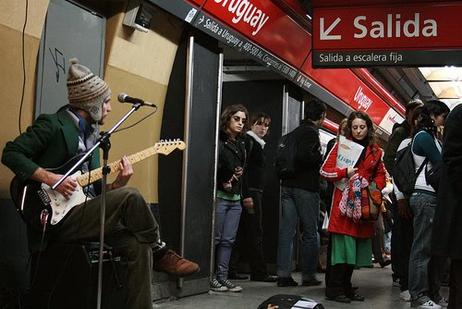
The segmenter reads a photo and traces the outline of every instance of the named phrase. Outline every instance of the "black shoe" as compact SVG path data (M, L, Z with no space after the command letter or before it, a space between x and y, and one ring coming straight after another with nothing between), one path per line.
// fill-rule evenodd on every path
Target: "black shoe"
M323 282L321 281L316 279L316 277L313 277L307 280L303 280L302 282L302 286L317 286L321 284Z
M353 293L346 296L353 301L364 301L365 299L365 297L357 293Z
M331 297L326 297L327 300L334 301L342 303L351 303L351 299L349 298L345 295L337 295L339 296Z
M251 281L268 282L274 282L278 281L278 277L277 276L265 275L267 276L263 275L265 276L251 276L250 279Z
M235 280L245 280L249 279L249 276L245 275L243 275L236 273L229 273L228 275L228 279Z
M386 260L379 262L379 263L381 267L382 268L383 268L391 264L391 260Z
M298 286L298 283L291 277L278 277L277 282L277 286L280 287Z

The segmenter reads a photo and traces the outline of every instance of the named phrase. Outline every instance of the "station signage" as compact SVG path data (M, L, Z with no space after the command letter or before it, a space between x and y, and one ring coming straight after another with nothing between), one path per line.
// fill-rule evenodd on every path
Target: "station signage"
M312 38L314 67L348 67L418 65L433 65L458 64L462 63L462 36L460 32L462 25L462 2L427 3L392 4L388 6L380 5L373 5L354 7L325 7L313 9L313 34Z
M267 0L149 0L155 4L203 32L279 74L344 114L348 113L354 110L362 110L368 113L376 125L382 124L387 126L388 121L393 122L394 117L387 117L387 122L382 122L391 107L354 73L351 69L330 70L332 69L314 70L309 55L311 47L311 34L292 19L273 3Z

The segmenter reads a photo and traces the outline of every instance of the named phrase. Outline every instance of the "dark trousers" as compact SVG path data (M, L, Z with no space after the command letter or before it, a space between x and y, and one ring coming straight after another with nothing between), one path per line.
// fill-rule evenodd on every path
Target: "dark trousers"
M351 280L354 268L354 265L345 264L341 264L331 265L331 261L332 243L331 234L329 236L327 259L325 279L326 289L325 293L326 297L330 298L334 298L340 295L349 295L353 293Z
M397 206L395 202L392 208L393 223L391 241L391 257L393 274L394 278L399 278L402 291L408 290L409 266L409 261L413 238L413 224L412 217L410 220L402 218L397 211Z
M237 272L238 263L242 256L247 252L251 273L251 277L265 277L268 275L264 256L263 245L262 211L262 196L263 194L261 190L250 189L249 194L252 197L254 205L253 212L243 208L236 241L232 254L230 265L230 272Z
M451 259L450 276L450 281L449 300L448 309L457 309L462 308L462 259Z
M106 216L105 227L106 243L117 248L128 259L127 297L125 308L130 309L152 309L151 285L152 271L152 244L159 241L159 227L141 194L134 188L123 187L115 190L109 191L106 196ZM75 206L53 233L53 241L66 242L74 242L94 240L98 240L100 231L100 197L87 201L87 205Z
M384 231L383 214L380 214L378 218L375 222L374 225L374 229L375 231L374 236L372 239L372 250L374 258L377 262L381 264L385 263L384 256L383 258L384 244Z

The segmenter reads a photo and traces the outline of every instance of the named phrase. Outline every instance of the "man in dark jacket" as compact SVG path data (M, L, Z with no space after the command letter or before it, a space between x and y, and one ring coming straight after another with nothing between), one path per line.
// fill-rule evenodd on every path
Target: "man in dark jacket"
M442 155L444 163L442 169L438 193L437 206L435 212L433 227L432 252L435 255L447 257L451 257L450 284L449 302L448 309L462 308L462 248L460 245L462 242L462 210L461 212L462 198L462 132L459 127L462 122L462 105L458 105L448 116L445 123Z
M397 200L392 194L392 212L394 223L392 228L391 249L391 256L393 275L393 280L394 284L399 284L402 292L401 298L405 300L409 299L407 291L408 287L408 269L410 250L413 238L413 233L411 215L408 199L401 199ZM422 100L416 99L410 101L406 106L406 118L402 123L395 126L385 149L384 158L384 163L388 172L393 175L394 162L398 148L403 140L411 136L411 120L413 112L416 108L423 105Z
M295 176L282 180L281 201L282 214L279 225L279 234L277 264L278 286L294 286L298 285L291 276L293 242L298 220L300 220L303 228L302 247L302 285L309 286L322 284L315 276L318 262L319 238L317 226L319 211L320 198L319 194L320 184L319 170L322 163L322 155L318 128L320 127L325 118L326 112L325 104L316 100L312 100L306 104L305 118L295 130L296 151L294 159Z
M31 180L52 186L62 177L57 171L48 169L61 166L77 155L85 152L95 144L99 136L99 125L103 124L111 109L111 92L106 82L91 72L87 67L80 64L77 59L71 59L68 73L67 84L69 105L63 106L56 114L41 114L27 130L13 141L8 142L3 151L2 162L13 171L21 181ZM120 247L121 253L128 260L127 291L124 308L131 309L152 309L151 287L152 263L154 259L156 269L180 276L192 274L200 270L198 265L179 256L171 250L167 250L160 238L158 224L139 191L126 185L133 173L132 164L124 156L120 162L119 173L114 182L107 185L106 204L106 221L105 225L106 241L110 245ZM30 222L43 225L44 237L63 243L93 240L98 240L100 231L100 198L94 185L85 186L85 192L93 198L72 207L58 224L52 226L59 204L51 212L37 204L31 204L28 198L25 203L32 210L23 214L32 214L37 209L37 215L30 218ZM67 198L75 194L79 186L75 177L69 176L55 189L59 194ZM80 167L84 172L99 166L99 154L97 150L91 160ZM31 229L30 236L40 237L41 232Z

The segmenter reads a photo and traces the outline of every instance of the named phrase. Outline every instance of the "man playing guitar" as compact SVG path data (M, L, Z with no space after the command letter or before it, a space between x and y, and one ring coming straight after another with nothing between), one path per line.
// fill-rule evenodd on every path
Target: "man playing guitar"
M62 177L60 173L49 169L62 165L78 154L84 152L95 144L99 136L99 125L104 124L106 117L111 111L110 98L111 92L107 84L86 67L78 63L78 59L71 59L68 74L67 83L69 104L61 108L54 114L40 115L28 129L14 140L7 143L3 151L2 162L13 171L20 180L42 183L52 186ZM152 262L157 270L180 276L192 274L200 270L198 265L179 256L171 250L167 250L164 243L160 240L158 225L139 190L125 186L133 173L133 168L126 156L120 160L119 172L115 181L107 185L105 233L109 244L123 248L122 253L128 258L128 267L127 298L125 308L138 309L152 309L151 288ZM56 224L46 232L48 238L60 242L98 240L100 228L100 202L98 182L84 188L85 192L91 199L74 207ZM53 213L44 212L39 205L34 205L29 214L32 225L48 224ZM78 186L75 177L67 177L55 190L66 198L70 198ZM82 165L81 170L86 172L99 166L99 154L96 150L90 160Z

